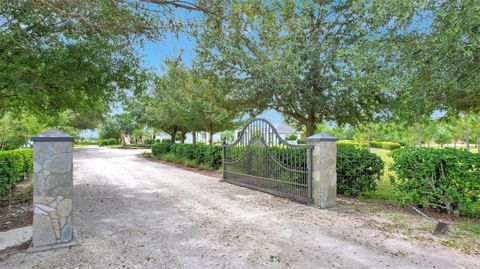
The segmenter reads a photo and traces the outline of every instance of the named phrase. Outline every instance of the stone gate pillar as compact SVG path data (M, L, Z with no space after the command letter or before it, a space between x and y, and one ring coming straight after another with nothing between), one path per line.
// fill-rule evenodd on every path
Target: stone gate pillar
M73 206L73 180L72 176L73 164L73 144L74 138L58 130L52 130L32 138L34 145L34 194L33 192L34 211L32 237L32 249L54 248L73 244L72 208Z
M317 134L306 138L306 144L313 145L312 160L312 196L314 205L323 208L332 207L336 205L337 183L336 162L336 138L325 134Z

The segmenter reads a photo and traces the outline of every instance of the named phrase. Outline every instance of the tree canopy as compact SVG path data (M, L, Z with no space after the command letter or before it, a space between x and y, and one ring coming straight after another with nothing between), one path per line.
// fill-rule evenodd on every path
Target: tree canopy
M145 40L160 40L167 31L176 32L183 28L186 22L175 18L175 8L181 8L191 10L207 11L194 2L182 1L128 1L118 0L58 1L46 0L40 1L20 0L18 1L1 1L0 6L0 112L25 110L38 115L51 115L69 109L78 112L94 110L98 113L106 112L112 102L120 100L128 93L137 92L143 89L146 78L134 49L134 44L141 44Z
M379 11L379 5L360 1L319 2L306 0L307 1L268 1L224 2L220 6L229 16L220 22L214 17L206 17L199 35L199 53L205 65L212 68L220 74L233 80L238 80L240 84L233 96L251 109L261 111L267 108L272 108L293 119L305 126L307 135L313 134L316 124L325 121L333 121L353 124L371 119L382 112L383 105L387 103L387 96L381 84L374 80L378 74L375 69L377 63L369 60L364 54L375 53L374 50L364 48L364 44L378 34L381 28L386 26L389 18Z

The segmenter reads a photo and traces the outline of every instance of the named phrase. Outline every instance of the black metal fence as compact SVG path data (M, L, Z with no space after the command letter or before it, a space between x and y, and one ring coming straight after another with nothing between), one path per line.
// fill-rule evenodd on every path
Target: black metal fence
M252 119L246 125L240 133L238 138L233 144L223 144L223 155L224 181L234 184L258 190L302 202L308 203L312 202L311 179L311 163L312 147L308 145L296 145L290 144L280 136L274 126L266 120L262 119Z

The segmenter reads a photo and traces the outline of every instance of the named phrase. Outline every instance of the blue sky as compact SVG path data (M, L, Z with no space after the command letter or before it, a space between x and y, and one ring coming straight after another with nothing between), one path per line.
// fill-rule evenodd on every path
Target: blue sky
M194 38L185 33L174 34L172 33L167 33L164 40L153 42L145 42L144 47L137 47L137 51L142 57L142 65L146 68L153 69L156 73L161 74L164 72L164 67L163 63L165 59L172 58L181 57L186 66L190 67L195 55L195 49L196 43ZM281 114L273 110L269 110L259 116L268 120L275 124L281 123L284 120ZM193 12L182 10L178 10L178 16L185 19L200 20L202 15L198 12Z
M155 42L148 41L144 43L143 47L137 46L137 51L142 58L142 66L149 69L161 75L164 72L163 63L165 59L177 57L181 55L181 57L186 66L190 67L192 61L195 56L195 49L196 43L194 38L184 33L174 34L168 32L163 40ZM283 118L281 114L273 110L269 110L258 116L266 119L274 124L278 124L282 122ZM191 19L201 19L201 14L197 12L191 12L180 10L178 11L180 18ZM82 137L89 138L98 136L98 131L85 130L81 134ZM113 113L121 113L122 109L118 107L113 108Z

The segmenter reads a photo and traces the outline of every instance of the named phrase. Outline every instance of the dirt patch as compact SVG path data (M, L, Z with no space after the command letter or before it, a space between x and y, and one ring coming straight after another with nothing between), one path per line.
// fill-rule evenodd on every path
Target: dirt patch
M2 260L2 255L3 257L5 256L27 250L30 246L31 244L31 240L29 240L19 245L17 245L13 247L8 248L4 250L0 251L0 263Z
M8 230L27 226L32 225L33 219L33 209L32 184L31 179L17 185L12 191L12 193L1 198L0 199L0 231L4 231Z

